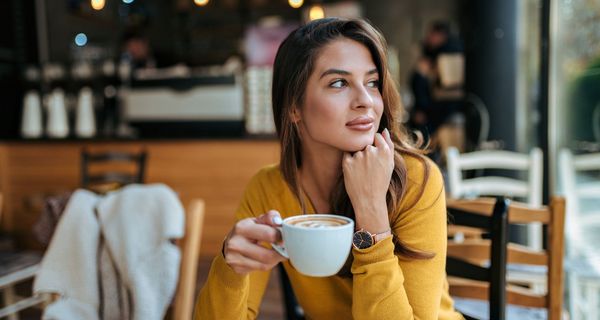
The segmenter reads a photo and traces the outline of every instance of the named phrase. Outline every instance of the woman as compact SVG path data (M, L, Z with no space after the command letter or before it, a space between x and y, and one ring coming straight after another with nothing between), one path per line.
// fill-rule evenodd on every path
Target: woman
M196 319L252 319L257 317L259 305L269 277L269 270L282 261L298 300L309 319L463 319L452 307L445 278L446 234L446 211L442 177L438 169L412 146L396 118L401 110L399 96L387 68L384 38L371 26L362 20L332 19L316 20L292 32L280 46L275 60L272 93L273 111L281 147L281 164L264 168L250 181L236 215L237 222L224 241L222 253L214 259L206 284L200 294L196 307ZM323 278L303 276L266 244L282 240L276 228L283 218L301 213L307 214L332 212L352 217L357 228L374 235L375 243L367 248L353 248L346 266L335 276Z

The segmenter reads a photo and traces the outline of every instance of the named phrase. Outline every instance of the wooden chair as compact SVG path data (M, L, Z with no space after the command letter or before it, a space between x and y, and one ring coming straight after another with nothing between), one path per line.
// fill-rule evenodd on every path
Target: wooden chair
M108 152L97 152L91 153L85 149L81 153L81 187L91 189L103 188L114 189L127 184L136 183L144 183L145 169L146 165L147 153L144 149L138 153L132 153L112 151ZM92 170L96 166L99 170ZM131 166L136 167L131 171Z
M85 150L81 154L81 185L85 188L90 188L95 191L109 191L130 183L143 183L144 179L147 155L145 151L138 153L108 152L98 153L90 153ZM192 319L197 279L197 271L205 208L204 201L200 199L193 199L186 211L186 218L185 237L178 242L182 256L179 282L170 313L171 318L177 320ZM92 173L91 167L95 164L105 164L107 163L132 163L137 167L134 174L110 170L97 173Z
M283 293L282 297L285 308L286 320L304 320L305 318L304 311L298 303L292 288L291 284L284 267L280 262L278 265L278 269L281 287Z
M182 256L178 286L176 292L173 303L172 319L177 320L185 320L192 319L195 300L195 292L197 281L197 274L201 241L205 211L205 204L203 200L199 199L195 199L190 204L186 211L186 221L185 234L184 238L179 241L178 245L180 248Z
M488 215L483 215L478 212L466 211L450 206L448 208L450 219L453 224L479 229L491 239L483 250L490 267L482 267L483 263L473 261L470 252L461 252L460 248L468 246L471 241L475 245L483 245L480 238L475 241L471 238L467 244L449 242L446 267L447 276L459 278L449 278L451 294L468 297L474 293L470 287L476 285L470 281L484 282L485 284L478 288L480 292L477 296L489 300L489 313L490 319L505 319L506 289L506 248L508 236L508 200L499 197L492 210L487 211Z
M448 251L447 270L450 287L450 293L455 299L457 309L465 312L464 307L479 313L470 315L478 318L503 319L508 315L514 315L508 318L527 319L531 316L547 315L548 320L561 320L563 295L563 262L564 240L563 231L564 223L565 201L560 197L553 197L549 206L536 209L517 203L509 203L503 198L496 199L482 198L470 200L448 200L449 218L451 222L473 228L479 228L483 235L480 239L473 238L460 241L448 241ZM516 244L508 242L507 237L508 228L504 225L535 223L542 223L547 229L546 250L541 252ZM541 273L546 279L547 291L543 293L535 292L522 283L512 283L505 278L510 269L519 271L525 269L529 272ZM507 224L502 213L508 209Z
M195 294L197 282L197 275L201 242L205 212L205 202L201 199L193 199L186 209L185 216L185 233L183 238L178 240L177 244L180 249L181 255L179 278L177 286L173 300L165 318L175 320L187 320L192 319L195 300ZM58 294L52 293L46 302L52 302L59 298Z
M578 155L573 155L569 149L562 149L559 156L559 175L563 192L566 197L568 218L566 223L567 235L566 243L567 255L566 267L568 276L569 308L573 319L600 319L600 250L597 246L597 242L600 238L594 238L600 231L600 180L593 172L600 173L600 153L593 153Z
M528 205L535 208L541 206L543 178L542 174L543 164L542 159L543 155L541 149L533 148L529 154L522 154L517 152L494 150L478 151L460 154L457 149L450 147L447 152L447 167L450 197L454 199L471 198L482 196L502 196L514 198L524 198ZM512 178L496 176L484 176L467 179L463 177L463 170L496 169L514 170L529 173L526 181ZM533 223L528 226L528 244L532 249L542 250L542 229L540 224Z

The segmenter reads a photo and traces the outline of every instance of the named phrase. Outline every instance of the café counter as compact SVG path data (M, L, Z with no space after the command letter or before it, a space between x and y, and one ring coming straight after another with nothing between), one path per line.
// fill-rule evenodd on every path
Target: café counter
M76 140L54 141L0 141L0 191L3 195L2 213L0 218L2 232L14 236L18 247L38 250L40 246L33 235L32 228L40 216L46 197L74 190L81 184L81 152L85 149L91 152L99 151L124 151L135 152L145 149L148 155L146 164L145 183L166 183L177 192L185 206L193 198L204 198L206 205L206 212L200 255L206 257L212 256L220 251L222 241L232 225L235 211L248 181L261 167L279 161L279 145L275 139L214 139L212 140L103 140L81 141Z

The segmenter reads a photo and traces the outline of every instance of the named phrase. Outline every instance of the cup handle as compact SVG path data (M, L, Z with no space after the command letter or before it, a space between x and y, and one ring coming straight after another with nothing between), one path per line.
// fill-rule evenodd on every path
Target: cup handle
M272 248L279 254L287 259L289 259L289 255L287 253L285 246L280 245L273 243L271 243ZM277 227L277 229L281 232L279 233L283 233L282 227Z

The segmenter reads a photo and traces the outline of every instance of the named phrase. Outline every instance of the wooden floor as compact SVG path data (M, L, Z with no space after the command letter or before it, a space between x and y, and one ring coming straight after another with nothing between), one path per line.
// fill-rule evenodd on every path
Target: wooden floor
M284 319L284 313L282 293L279 281L279 276L277 268L274 268L271 274L270 280L263 298L258 319L263 320L280 320ZM212 260L210 259L201 259L199 263L197 293L205 283Z

